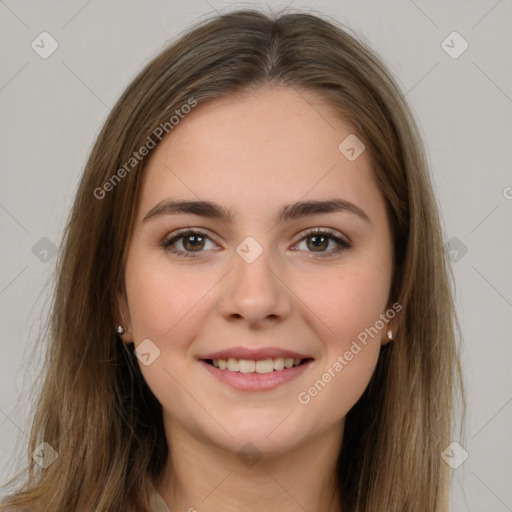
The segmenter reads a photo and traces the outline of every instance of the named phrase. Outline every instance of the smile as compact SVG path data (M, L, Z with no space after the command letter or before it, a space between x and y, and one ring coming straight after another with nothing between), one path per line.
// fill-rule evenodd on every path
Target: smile
M214 377L222 383L239 391L253 392L270 391L297 378L314 365L316 361L312 358L302 359L277 357L272 359L249 360L229 358L225 359L215 359L199 360L200 364Z
M210 364L211 364L216 368L233 372L248 373L255 373L262 374L269 373L298 366L308 359L276 357L278 358L269 358L258 360L239 359L233 358L225 359L205 360Z

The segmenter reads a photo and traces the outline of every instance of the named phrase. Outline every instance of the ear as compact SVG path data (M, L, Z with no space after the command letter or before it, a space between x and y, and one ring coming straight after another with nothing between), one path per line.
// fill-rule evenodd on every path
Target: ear
M386 324L382 330L381 345L385 345L394 340L398 333L398 327L400 324L401 312L403 308L400 303L394 302L393 304L389 304L387 308L382 317L385 318ZM391 335L391 339L389 339L388 334Z
M125 329L123 334L117 333L124 343L129 343L133 342L133 337L130 316L127 297L124 291L118 290L116 298L116 323L115 327L116 333L119 326L121 326Z

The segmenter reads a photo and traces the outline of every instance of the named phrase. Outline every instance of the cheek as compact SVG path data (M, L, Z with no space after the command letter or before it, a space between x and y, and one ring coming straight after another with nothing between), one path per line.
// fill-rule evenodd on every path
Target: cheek
M308 305L314 311L319 334L324 346L325 355L315 374L315 378L299 397L299 403L306 405L319 414L325 414L334 420L346 414L362 395L370 380L378 360L381 346L382 328L381 314L385 313L389 294L391 261L362 256L356 261L352 259L335 271L331 269L324 274L316 274L315 278L303 281L302 296L308 298Z
M358 350L353 349L351 360L347 360L346 353L336 354L326 367L319 371L313 380L297 396L298 403L303 407L310 417L321 418L324 425L330 425L344 418L361 397L369 384L378 359L380 344L374 343L365 347L360 343Z
M319 319L317 324L325 335L321 336L325 353L312 378L297 396L297 400L313 417L323 417L327 425L344 417L360 398L367 387L377 363L380 351L382 333L379 328L383 324L378 322L381 314L385 312L389 289L389 275L376 265L363 265L359 268L347 266L334 276L332 272L324 278L318 277L314 286L310 281L304 285L305 296L310 297L309 304Z
M127 293L130 301L130 318L135 339L150 338L163 339L171 332L181 330L187 322L182 322L197 306L213 284L213 279L201 272L191 272L178 266L172 266L161 261L151 264L135 256L127 267L126 278ZM211 284L208 279L212 280Z
M210 272L210 283L207 276L200 272L190 272L176 264L173 268L168 262L146 256L140 251L129 259L126 271L126 286L129 299L131 325L136 346L141 340L150 339L160 350L159 355L147 366L139 361L139 366L146 382L161 404L174 415L179 416L181 411L188 410L190 397L182 390L192 366L187 356L190 342L196 335L201 326L201 322L197 322L197 317L201 315L205 293L213 286L214 280Z
M327 339L333 340L329 345L337 345L340 350L348 340L356 338L359 333L372 326L379 319L379 315L385 312L389 291L390 282L389 269L386 271L374 262L367 262L361 261L361 263L342 266L335 270L331 268L323 273L318 273L303 280L300 293L306 303L317 316L319 324L323 324Z

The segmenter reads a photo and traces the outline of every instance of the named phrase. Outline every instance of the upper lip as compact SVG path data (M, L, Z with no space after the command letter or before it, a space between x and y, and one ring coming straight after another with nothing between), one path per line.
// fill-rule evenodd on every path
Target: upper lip
M245 347L233 347L205 355L198 356L198 359L204 360L208 359L215 360L221 359L226 360L230 358L249 360L257 360L282 358L305 359L312 358L311 356L300 353L297 352L276 347L265 347L256 349L252 349Z

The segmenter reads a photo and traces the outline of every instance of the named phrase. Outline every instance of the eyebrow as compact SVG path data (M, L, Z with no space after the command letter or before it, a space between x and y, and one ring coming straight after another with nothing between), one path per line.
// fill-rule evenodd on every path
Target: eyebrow
M337 212L345 212L352 213L371 225L370 217L361 208L350 202L340 198L333 198L335 199L302 201L284 205L278 213L275 219L276 223L281 223L289 220L293 220L308 216ZM215 203L208 201L201 201L179 200L166 199L160 202L147 213L143 219L143 223L156 218L166 215L187 214L191 214L213 219L218 219L228 223L233 223L235 216L231 209L226 209Z

